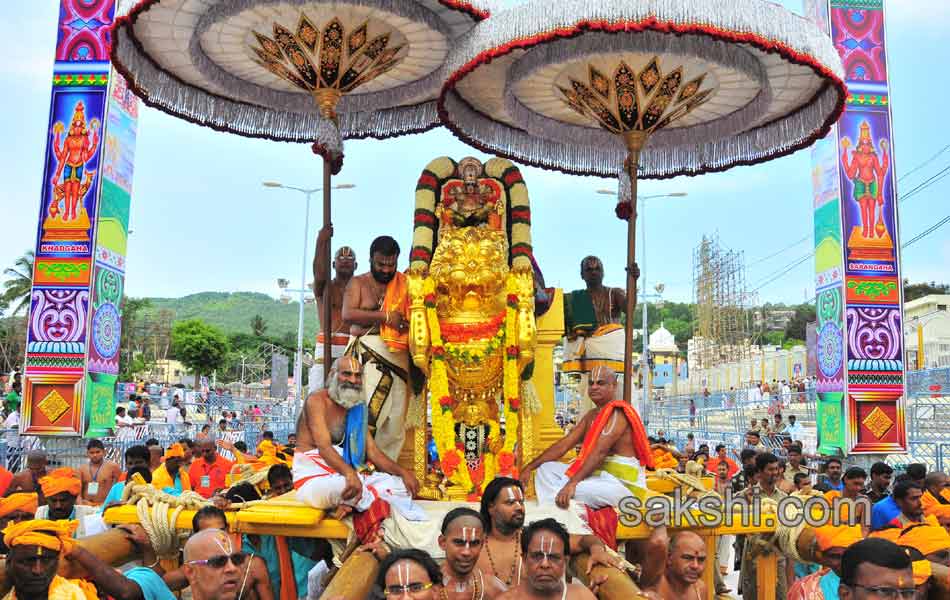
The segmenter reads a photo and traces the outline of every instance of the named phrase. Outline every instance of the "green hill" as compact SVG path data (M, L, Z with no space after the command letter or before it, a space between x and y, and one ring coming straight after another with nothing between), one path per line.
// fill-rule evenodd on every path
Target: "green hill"
M250 322L255 315L261 315L267 327L265 335L280 338L289 336L296 340L298 321L298 305L296 301L286 304L262 293L246 292L202 292L178 298L147 298L151 305L142 311L144 317L156 317L162 310L172 311L174 322L195 318L200 319L223 330L227 334L252 333ZM317 328L317 321L315 304L305 305L305 339L312 342Z

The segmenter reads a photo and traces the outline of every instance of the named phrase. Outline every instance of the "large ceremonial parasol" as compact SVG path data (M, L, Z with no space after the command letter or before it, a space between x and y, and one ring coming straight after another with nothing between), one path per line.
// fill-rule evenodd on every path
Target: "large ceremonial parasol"
M827 133L843 109L846 91L840 59L829 37L809 22L765 0L698 1L694 0L571 0L553 3L536 1L494 15L474 28L448 56L448 77L437 103L443 123L462 140L482 150L536 166L570 173L614 177L626 172L630 178L629 198L636 199L637 179L694 175L764 161L802 149ZM632 318L636 300L635 238L636 202L622 199L617 215L628 220L624 400L631 401Z
M141 0L127 15L117 20L113 33L112 62L136 94L149 105L192 122L244 136L295 142L313 142L313 151L323 156L323 226L331 225L330 177L342 168L342 139L373 137L379 139L426 130L439 125L434 102L443 79L442 66L454 41L489 14L487 0L192 0ZM324 294L323 329L330 323L329 285ZM329 361L331 335L324 335L324 358Z

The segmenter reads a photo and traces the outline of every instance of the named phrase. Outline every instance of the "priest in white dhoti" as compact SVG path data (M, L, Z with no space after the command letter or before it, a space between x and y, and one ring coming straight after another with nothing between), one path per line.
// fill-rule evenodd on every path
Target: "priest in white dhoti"
M522 469L521 479L524 483L535 472L535 487L539 503L553 502L566 509L572 499L595 510L610 506L617 507L622 499L633 496L643 501L647 494L645 469L653 467L653 459L645 429L638 414L627 402L614 400L617 383L616 373L608 367L596 367L591 371L588 392L594 406L571 431ZM577 458L569 465L559 462L564 455L580 443L582 447Z
M603 286L604 269L602 261L597 256L588 256L581 261L581 276L586 285L585 289L575 290L565 296L564 303L565 335L563 372L581 373L582 377L581 393L584 394L590 372L596 367L608 367L618 372L623 370L624 342L624 328L621 324L621 315L625 309L626 297L625 290ZM582 405L586 409L591 406L585 400Z
M419 486L414 474L391 460L379 450L368 430L368 409L363 392L361 366L355 358L344 356L336 361L326 388L310 394L298 419L297 428L297 445L293 463L294 486L298 500L319 509L338 509L337 516L341 517L353 511L363 513L382 501L409 520L425 520L425 513L411 501Z

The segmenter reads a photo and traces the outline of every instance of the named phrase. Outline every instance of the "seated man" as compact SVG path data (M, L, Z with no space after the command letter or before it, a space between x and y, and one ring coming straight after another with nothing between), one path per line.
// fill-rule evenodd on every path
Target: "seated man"
M691 531L684 531L673 535L670 541L665 570L659 581L653 586L644 590L644 595L650 598L662 600L673 599L698 600L706 597L706 589L702 577L707 555L704 542L701 537Z
M521 481L527 481L530 473L536 470L535 483L539 503L555 501L560 508L567 508L572 497L594 509L619 505L621 500L632 495L643 501L646 494L645 468L654 468L653 458L645 431L639 416L629 404L614 400L616 373L607 367L597 367L592 370L588 392L595 405L569 433L555 443L522 470ZM569 466L557 461L583 440L583 445L577 459Z
M547 518L532 523L526 527L520 541L520 547L524 560L525 577L521 579L520 583L499 596L500 600L530 599L535 600L593 600L595 597L591 590L579 584L565 582L566 567L569 559L569 536L564 526L553 519Z
M297 445L293 463L294 486L297 490L297 500L319 509L338 508L338 518L354 510L364 513L378 497L390 504L409 520L426 520L425 513L411 501L420 486L414 474L401 467L378 449L374 440L368 433L366 399L363 392L361 364L352 357L346 356L337 360L331 370L327 388L316 391L307 398L297 424ZM368 474L365 470L367 461L375 466L377 471Z
M42 520L47 519L56 521L61 520L74 520L78 522L78 526L74 534L75 538L80 539L86 536L87 516L95 514L99 511L97 507L76 504L82 488L82 482L78 475L72 468L65 467L54 470L39 480L42 491L47 501L47 505L37 507L35 518Z

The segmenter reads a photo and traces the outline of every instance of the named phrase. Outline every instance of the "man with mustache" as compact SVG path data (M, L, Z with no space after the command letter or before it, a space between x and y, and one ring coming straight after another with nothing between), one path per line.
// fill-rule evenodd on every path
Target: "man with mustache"
M499 600L515 600L523 598L535 600L594 600L595 597L591 590L579 584L567 583L565 577L566 569L569 559L569 536L563 525L551 518L533 522L525 528L519 545L524 558L525 577L521 579L521 583L499 596Z
M344 295L342 315L352 337L350 345L365 369L362 382L368 405L368 424L376 445L390 460L397 461L405 438L405 417L409 387L408 324L408 297L406 276L396 270L400 249L398 243L390 236L380 236L373 241L370 248L370 272L354 277L347 286Z
M410 499L418 490L419 484L414 474L397 464L381 451L368 432L367 417L368 410L363 393L361 365L352 356L338 358L331 370L328 387L310 394L297 421L297 445L293 463L293 476L298 500L319 509L337 508L337 519L355 510L360 513L367 511L378 497L411 520L425 520L425 515ZM375 466L375 472L369 472L369 463Z
M518 587L526 575L523 544L527 532L525 528L525 499L523 485L519 480L506 477L496 477L486 487L481 498L480 513L485 530L484 549L478 556L478 567L485 576L486 585L499 586L503 591ZM569 535L565 551L572 555L586 553L590 555L588 573L595 566L618 567L620 561L607 552L603 542L596 535ZM606 575L591 575L590 585L595 588L606 580Z

